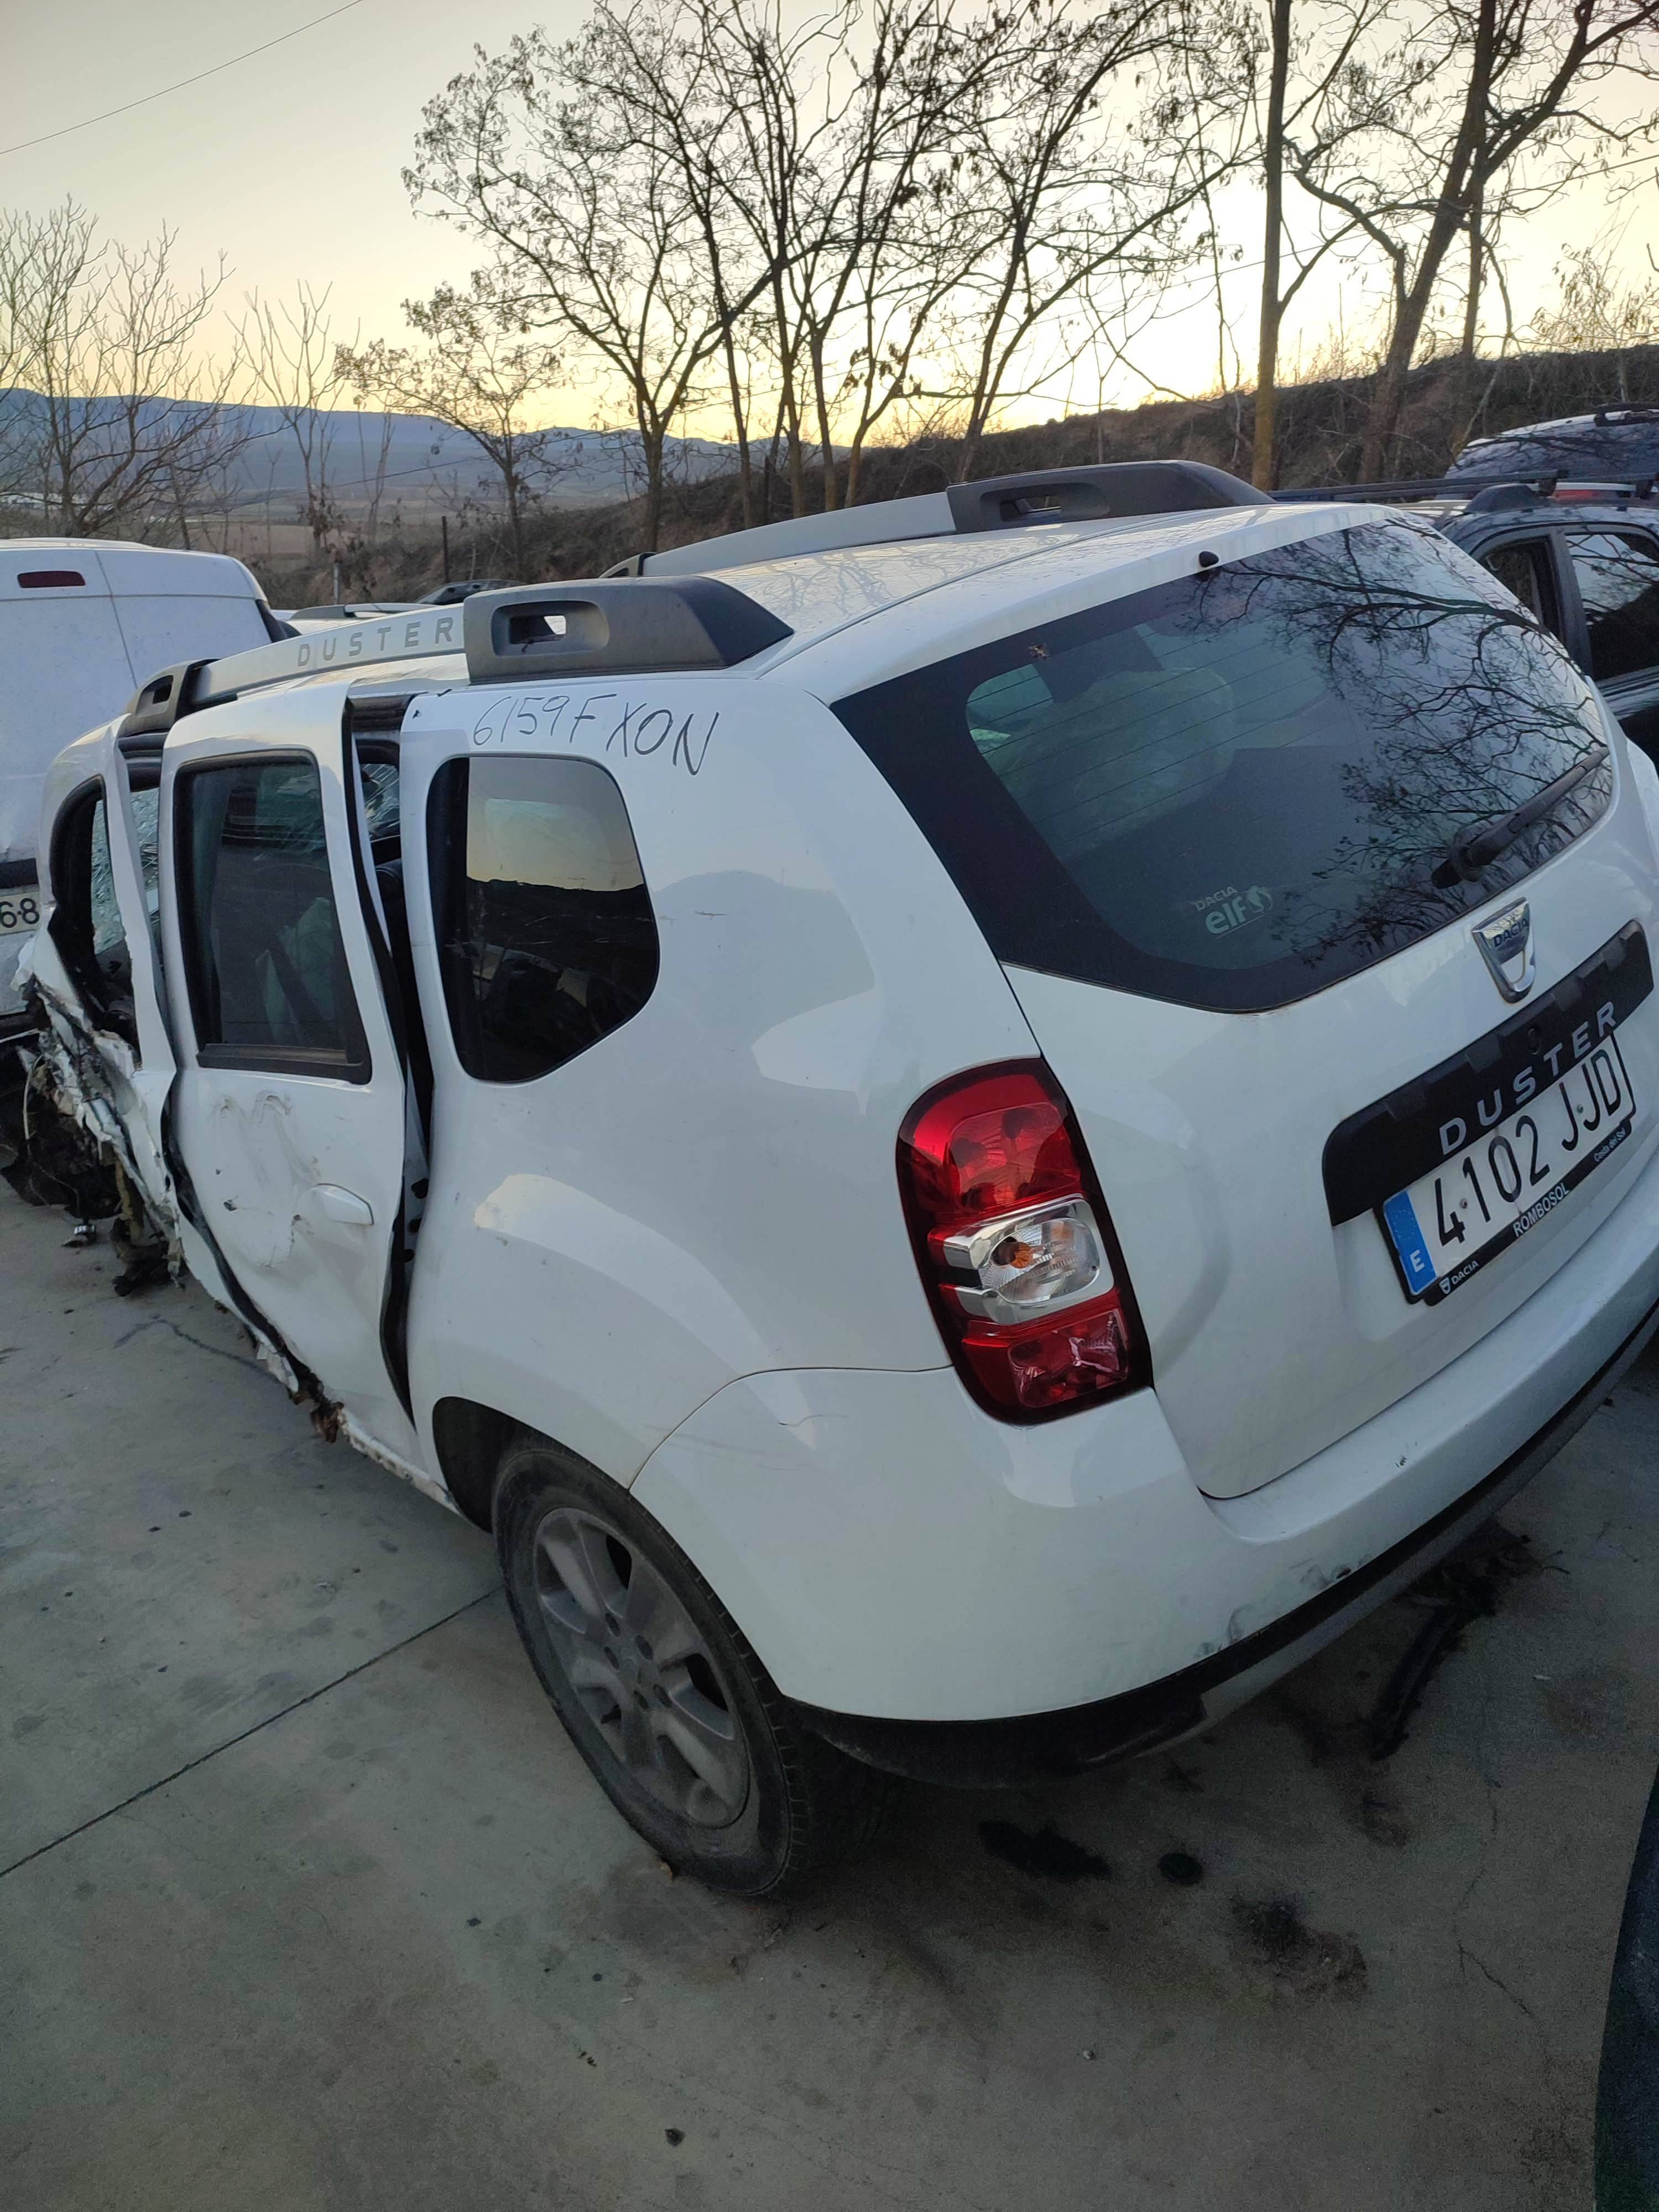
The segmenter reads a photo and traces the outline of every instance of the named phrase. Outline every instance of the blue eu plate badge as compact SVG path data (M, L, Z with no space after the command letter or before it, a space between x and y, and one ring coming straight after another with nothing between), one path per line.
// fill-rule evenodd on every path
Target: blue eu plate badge
M1408 1193L1401 1191L1385 1202L1382 1211L1389 1233L1413 1296L1419 1294L1436 1280L1435 1271Z

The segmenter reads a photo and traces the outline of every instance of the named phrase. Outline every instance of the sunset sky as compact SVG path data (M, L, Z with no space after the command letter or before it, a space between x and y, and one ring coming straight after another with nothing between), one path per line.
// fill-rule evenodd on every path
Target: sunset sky
M181 263L211 265L222 249L233 271L226 295L236 306L248 289L283 294L300 278L331 287L339 334L400 335L402 299L466 272L471 255L459 234L412 215L400 178L425 100L469 63L475 42L493 50L537 20L559 35L577 28L585 8L573 0L359 0L344 12L198 84L89 127L0 154L0 203L41 212L70 194L96 213L112 234L135 242L167 224L177 228ZM328 0L162 0L140 9L127 0L78 0L72 15L51 7L8 10L6 146L52 133L191 76L322 15ZM1136 345L1136 359L1146 379L1188 392L1215 382L1216 313L1200 289ZM1518 314L1522 320L1552 289L1551 268L1564 242L1583 243L1605 220L1598 191L1553 207L1510 252ZM1644 242L1659 238L1659 197L1650 185L1626 232L1620 258L1632 275L1648 275ZM1229 288L1236 333L1248 353L1254 316L1249 273ZM1252 262L1260 252L1258 217L1247 195L1227 211ZM1106 400L1131 404L1147 386L1120 371L1105 381ZM572 392L562 419L584 425L599 397L591 389ZM1098 404L1097 378L1090 370L1073 379L1073 405ZM1337 312L1335 290L1328 287L1310 302L1316 326Z

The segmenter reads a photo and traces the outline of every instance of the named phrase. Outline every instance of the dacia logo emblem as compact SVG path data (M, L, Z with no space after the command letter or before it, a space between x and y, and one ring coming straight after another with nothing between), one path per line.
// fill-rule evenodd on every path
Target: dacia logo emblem
M1535 960L1532 941L1529 905L1525 898L1515 901L1482 923L1474 926L1472 933L1501 994L1507 1001L1516 1002L1525 998L1535 981Z

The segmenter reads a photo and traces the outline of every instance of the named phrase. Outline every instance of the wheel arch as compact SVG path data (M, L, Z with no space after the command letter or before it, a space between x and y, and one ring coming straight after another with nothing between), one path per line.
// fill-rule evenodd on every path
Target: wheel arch
M520 1440L554 1442L515 1418L482 1403L456 1395L438 1400L432 1410L433 1438L442 1478L461 1514L487 1533L492 1529L495 1477L502 1456L512 1444Z
M501 1460L510 1448L520 1443L542 1445L556 1451L623 1492L632 1485L556 1436L530 1421L483 1401L453 1394L434 1401L431 1413L432 1433L440 1474L461 1514L488 1534L494 1528L494 1487Z

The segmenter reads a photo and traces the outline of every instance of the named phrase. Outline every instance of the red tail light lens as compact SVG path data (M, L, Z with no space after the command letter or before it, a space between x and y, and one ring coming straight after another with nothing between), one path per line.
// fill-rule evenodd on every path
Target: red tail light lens
M901 1132L897 1157L901 1188L926 1286L959 1373L981 1404L1004 1418L1030 1420L1063 1412L1136 1386L1146 1379L1146 1364L1121 1267L1068 1105L1046 1067L1027 1064L961 1078L919 1101Z

